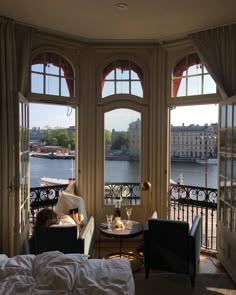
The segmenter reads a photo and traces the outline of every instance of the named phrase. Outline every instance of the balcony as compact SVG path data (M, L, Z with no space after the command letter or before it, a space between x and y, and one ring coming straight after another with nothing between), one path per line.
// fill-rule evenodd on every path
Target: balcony
M170 190L169 209L169 219L180 220L189 222L191 224L196 214L197 215L201 215L202 219L202 236L201 240L202 250L211 251L216 252L216 240L217 218L217 189L213 189L201 187L176 184L171 184ZM105 205L113 205L117 199L121 198L123 203L127 205L140 205L140 183L105 183L105 194L104 201ZM30 208L31 212L30 221L34 222L37 212L42 208L46 207L53 208L57 202L60 192L64 190L67 185L55 185L53 186L36 187L30 189Z
M179 220L183 221L187 221L191 225L195 215L200 215L202 218L202 230L201 245L203 250L210 251L216 251L216 244L217 222L217 189L206 188L204 187L192 186L176 184L171 184L170 191L170 196L169 203L170 201L169 212L169 219Z

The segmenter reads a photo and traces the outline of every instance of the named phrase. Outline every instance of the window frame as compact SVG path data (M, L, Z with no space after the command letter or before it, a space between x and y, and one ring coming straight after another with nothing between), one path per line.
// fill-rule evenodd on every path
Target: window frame
M78 84L76 77L77 77L76 70L73 64L68 57L67 57L63 54L56 51L52 49L48 49L44 50L40 50L34 53L32 56L29 68L28 82L27 97L31 103L48 103L58 105L56 104L63 105L68 105L77 107L79 103L78 101L77 92L78 94L77 87L77 82ZM36 93L31 91L31 82L32 72L31 68L33 59L39 55L44 53L45 57L47 53L52 53L59 56L59 58L62 58L67 61L69 65L70 65L73 72L73 89L74 95L72 96L53 95L44 93ZM44 82L45 80L45 76L55 76L60 80L65 77L64 76L51 74L46 73L46 75L45 75L45 71L41 74L44 75Z
M146 80L147 82L149 78L144 66L139 62L136 61L129 57L125 56L117 56L105 62L99 67L98 72L99 74L97 80L97 90L98 88L97 97L97 103L98 105L102 104L106 104L115 100L118 101L126 101L128 100L140 103L141 104L147 104L149 99L146 84ZM130 84L133 81L140 81L142 88L143 92L143 96L137 96L133 94L129 93L116 93L103 97L102 98L103 78L103 73L104 69L113 63L120 60L124 60L134 64L142 70L143 79L143 83L141 83L141 80L136 79L132 79L126 80L128 79L121 80L122 81L129 81ZM131 71L132 69L130 67L129 71L129 75L131 75ZM114 79L113 81L115 82L120 80L120 79L116 80ZM133 71L137 74L138 76L137 72ZM129 88L130 90L130 86L129 84Z
M173 97L172 94L172 76L174 68L177 66L178 62L179 62L187 56L196 52L192 51L187 51L183 56L183 52L179 52L179 54L172 57L172 62L168 65L167 74L168 79L167 80L168 85L167 86L167 103L170 108L173 108L179 106L203 105L206 104L219 104L222 100L222 99L217 88L216 93L195 95L185 96L179 96Z

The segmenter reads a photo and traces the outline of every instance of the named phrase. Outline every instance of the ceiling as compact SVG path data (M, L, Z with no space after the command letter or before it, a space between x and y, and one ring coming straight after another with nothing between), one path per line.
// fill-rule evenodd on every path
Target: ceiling
M1 0L0 5L0 15L10 17L20 22L31 25L67 34L90 41L163 41L173 39L184 36L188 33L206 29L225 24L231 23L236 21L236 0L121 0L42 0L38 1L32 0Z

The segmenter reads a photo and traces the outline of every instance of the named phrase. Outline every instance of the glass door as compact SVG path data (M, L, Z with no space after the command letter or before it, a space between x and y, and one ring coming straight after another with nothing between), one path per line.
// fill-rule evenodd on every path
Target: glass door
M142 222L146 222L149 213L148 202L151 191L151 185L149 181L149 155L148 150L149 144L148 137L148 116L146 112L146 107L133 109L125 107L121 107L101 112L103 127L103 143L100 144L105 147L103 148L101 165L103 168L103 173L100 178L102 184L101 193L102 198L101 203L102 209L99 219L104 220L106 213L114 213L116 205L121 206L121 219L128 219L126 208L132 208L130 219Z
M217 224L218 232L218 256L220 260L235 282L236 280L236 271L235 267L236 257L236 201L235 193L236 183L236 101L225 104L220 107L220 117L219 134L220 138L219 149L220 166L219 171L219 188L218 211L218 226Z
M149 203L151 192L149 164L149 134L150 130L149 115L149 98L145 90L144 75L143 69L136 63L128 59L120 58L114 60L105 66L102 71L100 85L101 95L98 99L97 108L97 170L97 188L98 195L96 196L98 212L96 218L97 222L103 222L107 213L114 213L116 206L121 206L121 219L128 219L126 212L126 208L132 208L131 219L141 222L146 222L149 214Z
M29 226L29 206L30 196L29 173L29 158L30 154L29 145L29 105L27 100L21 95L19 95L19 165L18 169L19 173L19 187L17 195L18 196L18 200L16 208L16 215L15 222L16 234L15 238L16 252L17 253L23 254L28 252Z

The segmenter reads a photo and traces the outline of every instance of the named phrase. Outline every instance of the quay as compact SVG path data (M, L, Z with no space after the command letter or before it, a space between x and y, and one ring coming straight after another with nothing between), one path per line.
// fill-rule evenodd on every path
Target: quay
M34 152L30 154L31 157L35 157L49 159L75 159L75 156L74 155L64 154L50 153L40 153Z

